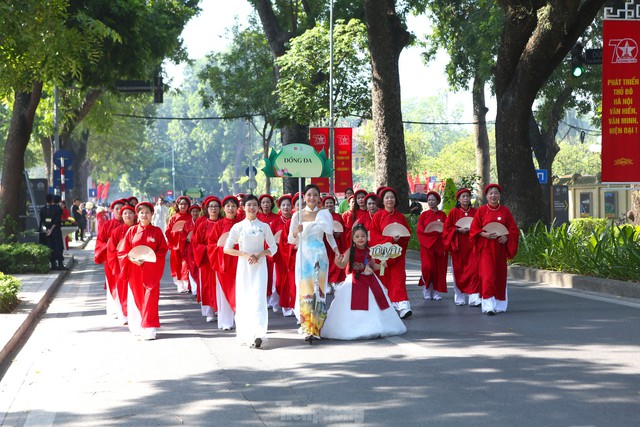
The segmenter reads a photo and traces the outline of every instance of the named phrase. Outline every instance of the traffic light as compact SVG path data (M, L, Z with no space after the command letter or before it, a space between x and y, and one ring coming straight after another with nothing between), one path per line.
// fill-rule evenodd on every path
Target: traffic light
M163 103L163 90L164 92L163 80L162 76L157 75L154 79L154 85L153 89L154 95L154 103Z
M583 52L583 48L582 43L578 42L572 47L571 53L571 65L572 75L575 77L579 77L584 74L585 68L584 69L585 60Z

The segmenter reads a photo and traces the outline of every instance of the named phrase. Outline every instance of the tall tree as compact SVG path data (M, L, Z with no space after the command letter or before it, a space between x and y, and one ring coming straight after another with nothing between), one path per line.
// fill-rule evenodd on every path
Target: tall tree
M505 20L497 58L495 74L495 88L497 100L496 133L496 156L499 180L504 189L503 201L511 208L518 223L526 228L544 218L544 201L534 168L530 132L530 118L532 106L538 92L567 54L578 38L591 23L604 2L603 0L556 0L525 3L518 1L498 0L504 12Z
M367 28L372 69L372 113L374 124L375 142L376 184L396 187L399 199L396 206L403 212L408 211L409 186L406 177L407 167L403 125L402 120L400 84L398 62L401 51L411 42L411 36L407 29L401 14L397 13L395 0L364 0L364 10Z
M198 89L206 109L215 103L226 117L244 118L258 133L262 141L263 158L269 157L269 151L277 120L276 78L273 57L263 33L255 28L256 23L250 18L251 24L247 29L241 30L237 24L231 29L232 41L227 50L220 53L212 53L207 56L207 63L199 74L199 78L207 85ZM270 193L270 181L267 177L266 193Z
M488 111L485 100L485 85L491 78L497 51L497 42L502 22L503 14L494 1L484 0L437 0L425 2L434 24L433 33L427 37L427 49L424 59L429 60L434 58L438 50L444 48L447 52L450 59L446 67L449 84L455 90L465 90L471 87L475 145L476 173L480 178L476 189L477 199L484 200L482 189L490 182L490 167L489 140L486 119Z
M20 197L23 187L24 155L32 133L35 116L41 97L44 83L59 83L68 78L80 78L84 62L95 65L101 57L100 45L106 38L118 42L118 36L101 22L92 18L81 12L71 15L66 0L9 0L0 6L1 19L0 36L4 47L0 51L0 96L5 97L11 94L13 101L13 109L5 146L0 208L0 219L8 215L16 219L21 210ZM69 25L69 19L76 20L76 25Z

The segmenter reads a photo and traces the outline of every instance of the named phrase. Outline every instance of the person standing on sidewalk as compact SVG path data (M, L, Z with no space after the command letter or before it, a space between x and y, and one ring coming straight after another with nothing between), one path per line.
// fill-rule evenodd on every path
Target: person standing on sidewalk
M138 217L138 224L130 227L125 235L123 246L118 252L118 256L121 261L120 279L127 280L128 286L128 295L127 308L129 330L135 335L145 340L156 340L156 329L160 327L159 310L160 281L164 271L165 261L168 246L161 229L152 225L151 221L154 207L150 202L141 202L135 207ZM140 246L145 246L155 253L155 261L142 260L130 254L130 250Z
M40 223L41 231L40 236L41 238L40 243L48 246L51 250L50 261L52 270L67 270L68 268L64 266L63 247L63 243L61 227L61 223L62 211L59 205L55 203L53 194L47 194L46 199L46 204L40 211Z
M75 241L84 241L84 229L86 225L86 221L84 218L84 211L81 206L81 201L77 197L73 202L71 209L71 214L78 228L75 233Z

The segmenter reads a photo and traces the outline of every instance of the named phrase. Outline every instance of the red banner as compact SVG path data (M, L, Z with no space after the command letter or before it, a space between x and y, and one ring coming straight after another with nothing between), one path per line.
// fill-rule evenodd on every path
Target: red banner
M632 1L618 7L605 7L605 13L603 27L602 84L602 182L640 182L640 141L638 108L640 110L640 69L638 49L640 42L640 17Z
M310 138L309 142L319 154L324 149L328 158L329 152L329 128L310 128ZM330 184L328 178L312 178L310 183L316 184L319 188L321 193L330 193Z
M335 152L334 156L335 180L334 184L336 193L344 193L347 188L353 187L352 170L352 128L334 128L334 146Z

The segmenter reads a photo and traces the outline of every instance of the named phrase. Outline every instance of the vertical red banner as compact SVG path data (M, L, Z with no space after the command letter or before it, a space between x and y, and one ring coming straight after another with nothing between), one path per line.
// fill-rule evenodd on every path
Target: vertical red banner
M640 182L640 130L638 109L640 111L640 69L638 49L640 42L640 9L631 1L616 7L605 7L603 27L602 84L602 182Z
M344 193L347 188L353 187L352 170L352 128L334 128L334 148L335 152L334 157L335 180L334 184L336 193Z
M310 128L310 140L309 142L319 154L324 149L328 158L329 152L329 128ZM316 184L319 188L321 193L330 193L330 184L328 178L312 178L310 183Z

